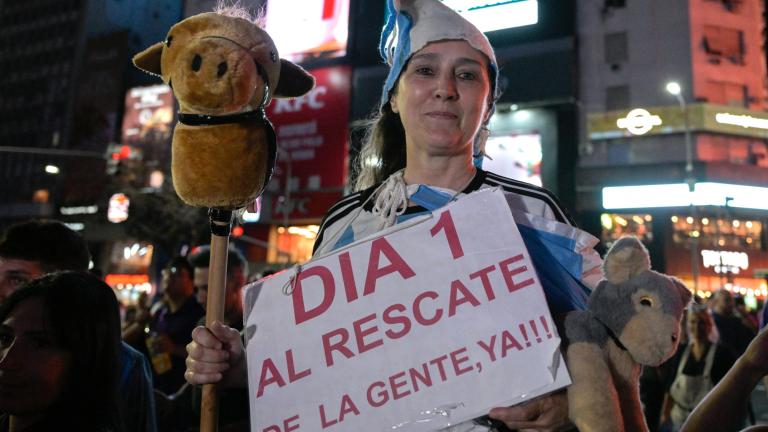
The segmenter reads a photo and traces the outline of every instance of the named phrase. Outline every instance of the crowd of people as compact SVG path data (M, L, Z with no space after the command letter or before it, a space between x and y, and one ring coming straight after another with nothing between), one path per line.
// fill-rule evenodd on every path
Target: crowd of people
M186 351L193 329L204 322L209 250L207 246L199 247L192 256L172 258L162 271L157 298L141 295L135 305L120 306L113 290L89 269L90 254L83 238L60 222L48 220L23 222L9 227L0 238L0 415L0 431L76 430L89 431L138 431L145 432L194 430L199 420L200 391L184 381ZM233 248L229 250L224 323L242 330L242 289L247 279L247 262L240 252ZM248 430L248 393L241 389L222 394L222 430Z
M175 431L194 430L199 422L200 388L184 382L186 353L197 350L192 334L203 343L208 335L227 342L231 350L242 346L243 311L242 292L247 276L247 262L236 249L229 250L224 321L208 331L199 326L203 323L209 249L204 246L189 258L174 257L161 273L160 297L153 303L145 296L121 313L113 290L88 270L90 256L83 238L56 221L31 221L11 226L0 240L0 431L31 431L59 429L106 431ZM720 290L707 302L700 300L689 307L683 322L683 341L674 357L657 368L646 368L645 375L655 377L641 381L646 417L651 431L741 430L752 423L749 401L752 390L768 371L768 335L758 331L758 314L737 306L742 303L727 290ZM245 368L243 352L238 352L232 363L235 373L227 375L228 389L222 395L221 431L248 430L248 394L243 385ZM538 421L540 430L568 430L568 422L557 409L558 397L550 397L526 410L493 412L511 428L521 421ZM223 377L220 373L187 375L190 382ZM662 392L648 391L661 386ZM537 418L526 418L532 411ZM496 424L497 431L507 426Z
M63 430L98 431L180 431L196 429L201 384L218 383L223 390L219 420L222 431L248 430L248 396L243 335L243 286L248 279L247 261L235 249L229 250L224 321L203 327L210 251L204 246L189 257L175 257L163 266L156 299L144 296L121 313L114 291L89 270L90 255L83 238L56 221L31 221L9 227L0 240L0 432ZM328 253L416 215L428 213L464 195L483 188L501 188L511 209L568 226L575 225L551 191L482 171L483 148L499 91L498 69L493 48L481 31L437 0L388 2L389 20L382 37L381 52L390 67L376 115L369 122L357 173L356 191L331 207L324 218L314 249L316 256ZM640 382L648 427L655 431L741 430L750 424L750 394L768 371L768 334L758 330L757 318L743 309L728 290L720 290L706 303L701 300L689 309L683 322L687 337L673 358L657 368L647 368ZM571 430L566 389L515 406L490 408L487 416L450 427L449 431Z

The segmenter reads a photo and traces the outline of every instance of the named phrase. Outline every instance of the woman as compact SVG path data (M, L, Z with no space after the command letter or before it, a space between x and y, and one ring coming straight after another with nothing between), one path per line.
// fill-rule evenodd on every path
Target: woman
M328 210L315 243L315 255L322 255L417 214L434 210L460 195L485 187L502 187L512 208L566 223L571 222L551 193L543 189L482 171L479 167L488 123L494 109L497 89L497 67L494 52L485 36L474 26L437 0L404 0L389 4L390 19L383 34L381 52L392 68L384 85L379 115L371 121L360 159L356 193L342 199ZM188 352L186 379L192 383L218 382L235 383L244 382L244 357L235 331L216 324L210 331L203 328L196 328ZM567 422L567 403L563 392L511 408L498 408L491 411L491 417L503 421L508 427L548 430Z
M735 361L726 348L717 342L717 334L713 319L705 306L693 305L687 312L686 323L688 339L688 344L680 346L671 364L672 370L676 370L671 386L666 394L661 419L661 425L668 423L668 430L678 431L681 427L692 410L704 397L725 375Z
M9 432L64 430L94 432L121 431L117 405L117 389L119 373L120 327L118 303L111 288L95 277L82 272L64 272L51 274L27 283L8 297L0 307L0 406L0 410L4 415L0 420L0 430Z
M734 365L725 376L715 387L696 407L690 415L683 426L682 432L694 432L707 430L718 431L733 431L740 430L744 422L744 413L758 382L768 376L768 331L764 327L748 346L744 354L738 358ZM755 425L742 430L745 432L768 432L768 425Z

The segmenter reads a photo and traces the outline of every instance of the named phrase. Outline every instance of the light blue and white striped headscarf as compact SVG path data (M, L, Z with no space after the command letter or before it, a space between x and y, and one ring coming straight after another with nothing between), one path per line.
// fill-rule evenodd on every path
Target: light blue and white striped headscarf
M382 31L379 49L381 57L391 68L383 87L380 104L382 108L390 99L393 88L410 56L432 42L448 40L464 40L471 46L485 55L489 61L489 74L491 85L491 93L495 101L498 77L498 68L493 48L484 34L471 23L439 0L387 0L387 19ZM476 166L480 166L484 141L476 139L473 151ZM495 110L495 102L491 105L491 110Z

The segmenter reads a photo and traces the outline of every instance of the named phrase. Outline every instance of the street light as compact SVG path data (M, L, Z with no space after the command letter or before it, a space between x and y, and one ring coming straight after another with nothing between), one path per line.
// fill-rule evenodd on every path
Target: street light
M687 105L685 99L682 94L682 89L679 83L672 81L666 84L666 91L675 97L679 103L683 115L684 123L685 144L686 154L686 162L685 169L686 177L685 181L688 183L690 191L693 191L695 186L695 179L693 173L693 153L688 111Z
M695 178L693 172L693 153L688 111L687 105L685 99L682 94L682 88L678 82L672 81L666 84L666 91L675 97L679 103L683 115L684 123L685 151L686 149L685 181L688 185L690 193L693 193L695 189ZM691 241L691 257L692 273L694 293L698 293L698 277L699 273L698 256L698 240L697 236L693 235L693 230L692 228ZM695 223L696 217L696 208L691 200L690 209L690 213Z

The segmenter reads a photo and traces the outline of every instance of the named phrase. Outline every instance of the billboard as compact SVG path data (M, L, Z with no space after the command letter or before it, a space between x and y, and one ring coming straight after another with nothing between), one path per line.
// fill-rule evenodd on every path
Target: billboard
M536 24L538 23L538 0L508 0L504 1L494 0L442 0L445 4L456 11L482 31L487 32Z
M173 129L173 93L170 87L164 84L145 87L135 87L129 90L125 97L125 113L123 117L123 125L122 144L140 147L155 144L165 144L170 148L171 136Z
M297 62L303 62L314 59L338 57L346 55L348 32L349 0L294 0L290 1L267 1L265 20L265 29L275 42L281 57Z
M542 159L542 150L541 135L537 133L527 133L525 134L511 134L499 136L490 136L486 144L485 151L489 157L484 159L483 164L484 169L509 178L533 184L542 187L541 169Z

